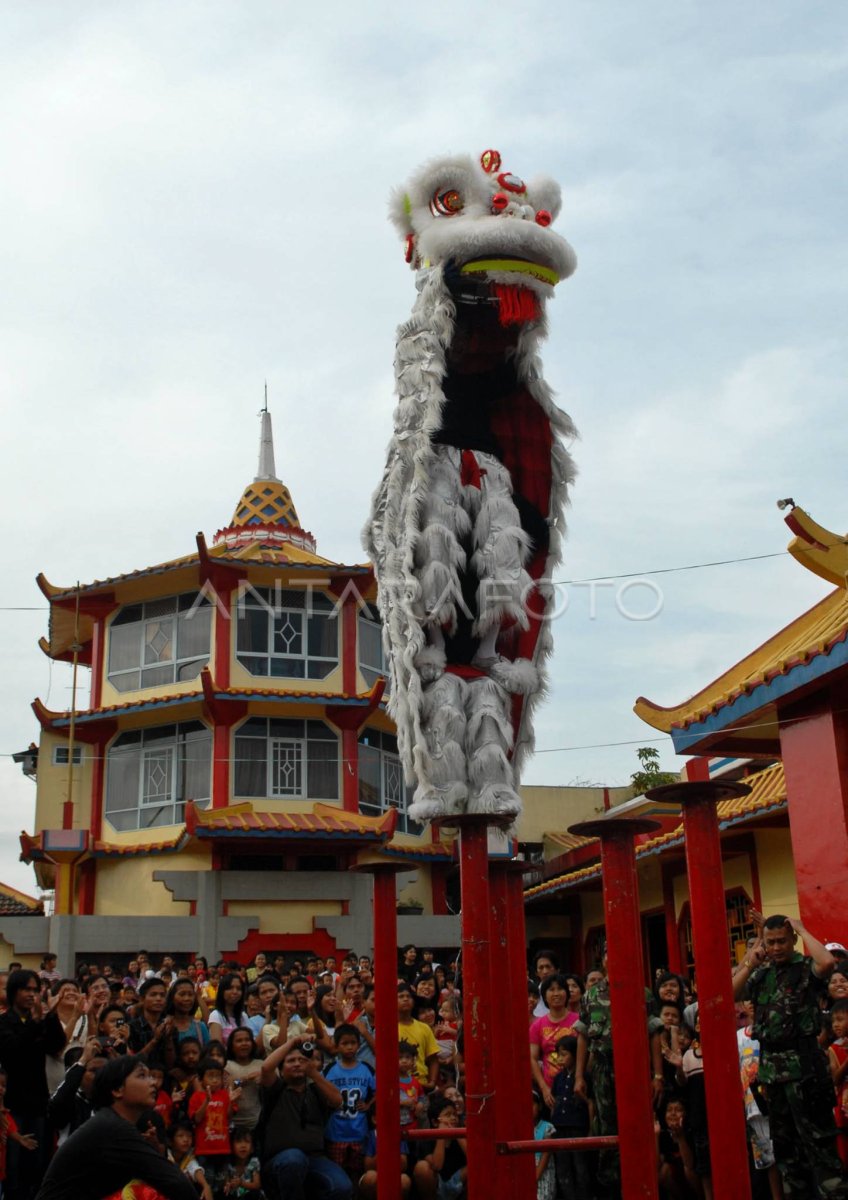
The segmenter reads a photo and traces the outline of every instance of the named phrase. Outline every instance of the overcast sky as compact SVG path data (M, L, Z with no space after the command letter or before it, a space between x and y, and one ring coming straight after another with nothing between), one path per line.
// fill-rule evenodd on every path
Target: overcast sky
M557 622L552 694L537 723L538 753L525 770L527 783L626 783L652 733L630 711L639 693L665 705L681 701L829 590L787 557L653 576L658 569L782 552L789 537L774 501L789 494L832 529L848 527L845 487L847 30L843 5L677 0L421 4L161 1L111 2L2 0L0 55L0 392L3 408L4 604L38 611L2 611L3 727L0 764L0 880L34 891L32 870L17 862L19 830L33 828L34 787L7 756L38 737L31 699L62 709L70 702L68 669L50 665L36 645L48 618L33 578L40 569L62 586L130 570L193 551L196 530L215 534L254 472L263 381L268 380L279 470L322 554L346 562L362 560L359 538L391 428L394 327L409 314L415 288L385 211L388 192L427 156L497 147L511 172L554 174L565 190L558 228L577 250L579 267L551 304L545 374L581 431L562 580L643 572L653 587L597 589L593 617L588 587L568 587L569 609ZM664 738L657 741L665 769L681 765Z

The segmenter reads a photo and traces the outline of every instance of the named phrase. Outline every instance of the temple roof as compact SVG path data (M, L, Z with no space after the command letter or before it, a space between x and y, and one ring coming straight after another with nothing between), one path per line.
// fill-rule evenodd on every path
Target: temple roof
M8 885L0 883L0 916L18 916L43 915L44 909L43 902L20 891Z
M848 592L838 588L689 699L677 706L664 708L643 697L635 701L634 710L639 717L656 729L672 734L677 752L693 752L696 741L729 725L757 722L756 741L770 736L767 726L777 722L773 714L763 723L763 710L804 686L848 664ZM692 733L685 737L681 735L690 728Z
M751 790L747 795L718 803L716 807L720 831L786 807L786 787L782 763L778 763L745 779ZM601 866L599 862L551 878L524 891L525 899L534 899L569 889L575 886L601 878ZM681 823L673 829L646 840L636 846L636 858L640 860L684 845L683 828ZM576 839L571 834L557 835L545 834L546 840L560 837L573 843L570 848L581 848L597 842L600 855L599 839ZM614 807L608 814L612 817L617 814Z
M848 668L848 539L819 525L791 499L778 501L779 509L791 509L784 519L794 536L787 549L803 567L837 585L836 589L682 704L665 708L644 697L637 698L634 712L650 726L671 735L676 753L729 754L744 757L775 757L779 752L779 704L806 694Z

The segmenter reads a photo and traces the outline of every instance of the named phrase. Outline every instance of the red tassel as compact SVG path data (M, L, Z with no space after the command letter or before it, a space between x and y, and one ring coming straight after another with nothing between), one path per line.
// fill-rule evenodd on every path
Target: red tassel
M499 318L501 325L521 324L538 319L539 315L539 309L538 300L535 293L526 288L511 285L495 284L495 291L499 301Z

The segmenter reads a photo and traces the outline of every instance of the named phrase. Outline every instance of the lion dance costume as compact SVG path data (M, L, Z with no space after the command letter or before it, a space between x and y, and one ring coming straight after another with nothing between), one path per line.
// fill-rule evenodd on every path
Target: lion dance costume
M392 199L391 217L405 239L407 261L415 271L418 294L410 319L398 329L395 365L397 404L387 464L373 503L364 543L374 563L391 677L390 707L408 780L417 784L410 815L420 821L467 813L489 813L509 822L521 811L517 788L522 757L533 746L532 711L544 688L543 667L551 648L552 571L559 561L567 490L575 475L572 460L560 440L576 435L570 420L556 405L541 372L538 345L545 335L545 305L558 282L573 273L577 261L569 244L549 227L561 208L559 185L544 177L527 184L502 168L499 153L488 149L477 162L466 156L430 161Z

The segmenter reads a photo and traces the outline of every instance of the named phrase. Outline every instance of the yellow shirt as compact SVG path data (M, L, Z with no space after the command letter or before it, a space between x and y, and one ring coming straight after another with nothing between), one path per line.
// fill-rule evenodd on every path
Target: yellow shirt
M416 1053L416 1075L421 1085L426 1085L429 1081L429 1070L427 1059L439 1053L439 1048L432 1029L424 1023L414 1019L407 1024L398 1022L399 1041L404 1041L415 1047Z

